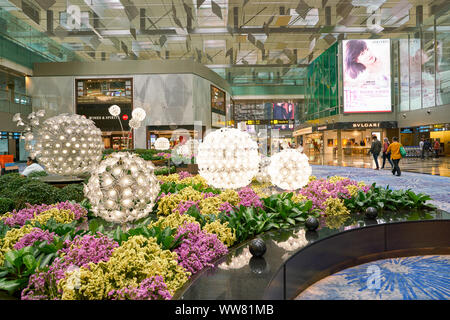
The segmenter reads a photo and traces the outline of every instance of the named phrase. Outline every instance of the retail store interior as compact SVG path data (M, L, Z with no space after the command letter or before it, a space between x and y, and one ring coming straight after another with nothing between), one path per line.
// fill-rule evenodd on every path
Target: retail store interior
M0 300L450 300L450 2L445 0L151 0L0 0Z

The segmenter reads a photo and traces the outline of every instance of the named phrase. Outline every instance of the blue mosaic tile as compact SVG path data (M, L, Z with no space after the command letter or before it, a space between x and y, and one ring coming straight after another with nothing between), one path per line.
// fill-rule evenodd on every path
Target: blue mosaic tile
M302 292L296 299L301 300L450 300L450 255L436 255L434 256L418 256L388 259L379 260L346 269L319 281Z

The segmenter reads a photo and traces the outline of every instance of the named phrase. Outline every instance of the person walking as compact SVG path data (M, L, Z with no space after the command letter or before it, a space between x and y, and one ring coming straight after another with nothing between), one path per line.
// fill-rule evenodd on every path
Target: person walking
M431 143L429 139L425 139L424 144L424 158L426 154L427 159L429 157L429 153L431 150Z
M424 147L425 141L424 143L424 139L423 136L420 142L419 141L419 145L421 152L421 159L423 160L425 159L424 155L424 151L425 151Z
M373 170L379 170L379 167L378 158L382 148L381 142L379 141L375 135L372 138L373 141L372 142L371 147L369 151L369 153L372 153L376 166L377 167Z
M434 143L433 149L434 149L436 159L437 158L439 158L440 144L439 140L437 138Z
M387 158L391 166L391 169L393 169L393 163L391 159L390 158L391 154L386 152L390 144L388 138L384 138L383 149L382 158L383 156L383 161L381 169L384 169L386 160Z
M397 176L401 176L401 171L399 166L399 162L402 157L400 153L400 149L402 146L398 141L398 137L393 137L393 141L389 146L387 150L387 153L391 153L391 159L394 165L394 170L393 168L392 172L394 176L397 172Z

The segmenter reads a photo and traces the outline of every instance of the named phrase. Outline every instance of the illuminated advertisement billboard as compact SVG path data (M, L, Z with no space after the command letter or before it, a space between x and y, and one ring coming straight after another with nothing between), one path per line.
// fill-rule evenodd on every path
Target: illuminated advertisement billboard
M359 40L343 40L343 63L344 113L361 113L384 112L391 112L391 90L390 39Z

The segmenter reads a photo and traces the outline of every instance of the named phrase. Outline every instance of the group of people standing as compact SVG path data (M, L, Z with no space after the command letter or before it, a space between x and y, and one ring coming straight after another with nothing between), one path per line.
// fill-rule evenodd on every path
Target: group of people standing
M389 138L384 138L383 144L378 140L377 136L372 136L372 142L371 147L368 153L372 153L376 166L375 170L380 170L379 164L378 162L378 158L381 152L382 152L383 163L381 169L384 169L386 162L386 158L391 165L393 175L401 176L401 170L399 166L399 162L402 157L400 150L402 146L398 141L398 137L393 137L393 142L389 144Z
M421 159L425 159L425 153L434 151L435 157L438 158L439 158L440 144L439 140L435 140L433 146L432 144L430 140L431 139L426 139L422 137L421 141L419 142L419 146L421 150Z

